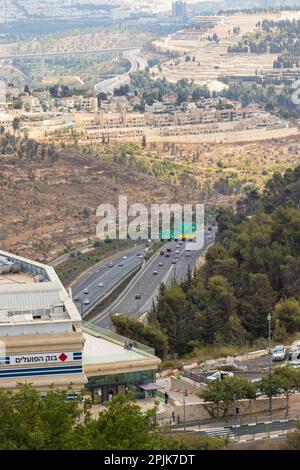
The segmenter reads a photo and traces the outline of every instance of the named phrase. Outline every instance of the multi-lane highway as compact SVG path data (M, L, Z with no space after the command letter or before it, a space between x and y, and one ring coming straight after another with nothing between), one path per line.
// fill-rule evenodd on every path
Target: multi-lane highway
M120 253L96 265L72 284L72 296L81 314L85 314L90 309L97 304L123 280L144 263L144 245L140 244L135 247Z
M130 64L130 69L124 74L113 77L100 82L95 85L95 90L98 92L109 93L113 93L114 90L120 87L129 83L130 81L130 74L135 72L138 70L143 70L147 65L145 61L140 55L140 49L135 49L133 50L128 50L122 54L124 59L126 59Z
M172 241L163 248L164 254L157 253L153 257L132 280L125 290L112 304L93 319L93 322L105 328L111 328L110 314L113 313L123 314L135 318L141 316L150 309L153 301L157 297L159 286L163 283L168 286L173 279L180 283L185 277L189 268L193 269L200 255L212 240L205 237L204 247L200 250L190 250L189 255L186 255L186 246L184 242Z

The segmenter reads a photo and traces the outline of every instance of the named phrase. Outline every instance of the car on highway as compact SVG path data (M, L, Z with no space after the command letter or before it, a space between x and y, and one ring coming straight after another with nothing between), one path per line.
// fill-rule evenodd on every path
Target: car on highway
M84 289L84 294L88 294L89 293L89 289L87 288Z
M104 283L103 285L103 282L99 282L98 287L103 287Z
M84 305L88 305L90 302L90 300L88 299L84 299L84 303L83 301Z
M121 258L124 260L128 259L127 258L127 256L125 255Z
M170 254L168 253L166 253L166 258L169 258L170 256Z
M176 264L177 262L176 258L175 260L174 258L172 261L172 264Z
M153 273L153 275L158 275L158 271L156 270L154 270Z
M77 302L79 301L79 297L77 294L74 298L74 301Z
M179 254L179 250L177 249L175 252L175 254Z
M175 259L177 259L181 256L179 254L175 254Z
M160 254L161 255L163 256L165 254L163 249L162 251L161 249Z
M114 266L112 262L110 262L108 266L111 267L113 267Z
M167 248L167 252L169 253L173 251L172 250L171 248Z
M186 253L185 251L185 256L188 257L190 256L190 252L188 250Z
M163 262L159 262L158 265L160 267L164 266Z
M141 299L141 295L140 294L136 294L135 297L136 301L137 300Z
M276 345L272 352L272 361L283 361L285 358L286 353L285 348L283 345Z
M137 257L142 258L143 257L142 253L137 253Z
M216 382L228 377L232 377L235 375L231 372L227 371L216 371L211 375L206 378L206 382L209 383L211 383Z
M121 260L118 264L119 267L122 267L123 266L123 262Z

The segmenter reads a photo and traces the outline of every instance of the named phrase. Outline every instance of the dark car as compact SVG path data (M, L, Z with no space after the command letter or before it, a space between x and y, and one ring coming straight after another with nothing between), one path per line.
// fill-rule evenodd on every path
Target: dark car
M140 294L136 294L135 296L135 300L136 298L137 300L141 299L141 295Z
M173 251L172 250L171 248L167 248L167 252L169 253Z

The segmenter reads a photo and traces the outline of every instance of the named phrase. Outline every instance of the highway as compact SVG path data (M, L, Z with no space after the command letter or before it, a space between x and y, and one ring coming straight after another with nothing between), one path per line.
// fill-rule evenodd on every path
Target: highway
M144 258L144 245L141 244L126 251L123 251L112 257L97 264L72 284L72 296L79 311L83 315L94 306L102 299L125 278L136 269L143 264ZM89 304L84 304L85 299L89 299ZM123 260L123 256L127 256L127 260ZM142 255L142 257L137 257L138 253ZM83 293L88 288L88 293ZM110 263L112 263L113 267L110 267ZM118 266L120 262L123 266ZM98 285L103 282L103 286Z
M164 247L164 256L159 252L151 259L133 279L122 294L107 308L94 319L93 323L105 328L111 328L110 314L113 313L123 314L135 318L140 317L151 308L152 303L156 298L161 284L170 285L173 279L179 283L186 277L189 265L192 270L195 266L196 262L200 255L212 240L205 239L204 247L200 250L190 250L190 256L185 256L185 243L173 241ZM167 248L171 249L170 256L166 256L167 252ZM176 264L171 263L176 259ZM135 298L137 294L141 298ZM158 274L153 274L155 270ZM178 250L179 254L174 253Z
M95 90L98 94L100 92L107 93L113 93L114 89L118 88L129 83L130 83L130 74L135 72L138 70L144 70L147 64L144 59L140 57L140 49L135 49L133 50L128 50L123 53L123 57L130 63L130 69L124 74L113 77L100 82L95 85Z

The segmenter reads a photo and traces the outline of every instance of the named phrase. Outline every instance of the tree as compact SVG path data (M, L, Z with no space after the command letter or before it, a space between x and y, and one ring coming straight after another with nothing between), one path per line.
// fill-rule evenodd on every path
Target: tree
M288 417L289 403L289 399L291 395L299 388L300 384L300 371L290 366L285 367L279 367L275 369L272 378L275 382L280 392L285 395L287 401L286 404L286 417Z
M292 334L300 330L300 307L299 303L296 299L290 298L292 299L286 299L282 300L275 306L274 313L274 318L278 320L283 326L288 334Z
M201 397L206 401L214 402L218 408L218 416L221 409L223 412L224 416L228 415L234 402L237 402L241 399L255 399L257 390L256 385L251 382L247 377L227 377L222 380L214 382L208 385L207 389L203 390Z
M117 333L124 336L136 341L140 342L151 347L155 349L155 354L161 358L165 358L168 352L168 338L166 334L162 331L158 323L153 320L145 325L141 322L135 319L127 317L123 315L112 315L111 319L115 328Z
M20 118L16 117L15 117L12 122L12 125L14 133L20 129L20 126L21 122Z
M91 403L87 400L83 401L83 395L76 395L70 400L71 390L67 392L53 389L42 396L38 391L28 384L19 385L19 391L15 394L0 388L0 450L7 450L148 450L191 449L223 449L225 444L223 440L211 438L194 438L190 439L180 435L175 438L166 434L159 428L155 418L156 408L143 412L138 404L134 402L130 394L118 394L94 419L89 410Z

